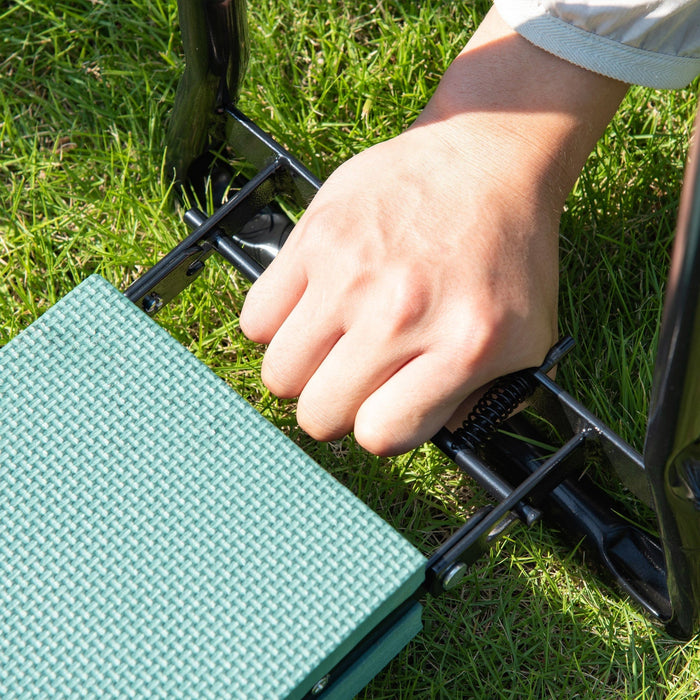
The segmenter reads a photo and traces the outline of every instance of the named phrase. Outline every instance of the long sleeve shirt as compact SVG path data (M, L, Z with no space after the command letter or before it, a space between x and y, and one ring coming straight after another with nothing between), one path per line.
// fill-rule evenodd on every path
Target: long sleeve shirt
M500 15L515 31L535 45L563 59L587 69L624 82L658 88L677 88L685 86L700 73L700 0L663 0L651 1L629 0L493 0Z

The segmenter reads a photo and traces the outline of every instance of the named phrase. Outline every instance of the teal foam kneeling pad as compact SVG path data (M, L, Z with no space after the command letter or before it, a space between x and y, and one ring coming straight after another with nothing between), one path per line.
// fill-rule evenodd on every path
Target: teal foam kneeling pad
M301 697L391 610L414 593L424 578L426 560L412 545L316 464L169 335L104 280L91 276L0 351L0 696L72 696L292 698Z

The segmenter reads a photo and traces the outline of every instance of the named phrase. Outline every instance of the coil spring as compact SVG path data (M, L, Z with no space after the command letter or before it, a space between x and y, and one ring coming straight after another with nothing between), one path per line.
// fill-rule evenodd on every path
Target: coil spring
M523 370L499 378L478 401L460 428L454 431L452 437L453 446L457 449L477 450L487 442L520 404L534 392L537 384L532 370Z

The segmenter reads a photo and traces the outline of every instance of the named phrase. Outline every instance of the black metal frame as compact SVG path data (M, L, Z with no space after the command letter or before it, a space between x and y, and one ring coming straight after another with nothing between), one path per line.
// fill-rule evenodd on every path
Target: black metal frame
M435 444L490 493L497 503L477 513L430 557L424 590L435 595L456 585L469 565L491 546L492 542L519 520L529 526L545 513L567 532L586 543L620 587L675 636L687 639L700 629L700 316L700 179L697 175L700 152L695 144L686 175L654 383L654 391L644 458L546 375L572 345L566 340L554 347L542 366L506 377L460 431L441 430L434 438ZM196 208L184 215L193 232L127 291L128 297L152 315L194 280L214 251L254 281L264 269L251 253L244 232L247 223L278 197L288 197L297 205L306 206L322 183L234 106L236 90L245 69L245 1L226 0L178 0L188 66L178 91L169 139L170 162L181 192L186 196L218 167L207 154L227 142L240 157L258 169L237 192L208 217ZM615 514L614 502L588 478L568 478L582 468L585 452L594 444L628 488L657 512L660 539ZM484 415L488 414L486 432L493 434L524 396L531 393L534 406L564 435L562 445L554 454L544 455L532 445L542 441L536 425L519 414L504 424L508 432L490 440L483 430Z

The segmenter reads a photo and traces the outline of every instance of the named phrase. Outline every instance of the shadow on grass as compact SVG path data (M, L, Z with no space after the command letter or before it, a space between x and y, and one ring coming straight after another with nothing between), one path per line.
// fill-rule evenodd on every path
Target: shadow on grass
M683 646L654 627L576 560L563 560L550 552L547 540L524 535L525 545L507 542L475 566L460 592L427 602L424 618L425 630L366 691L364 698L575 698L652 697L665 696L671 688L674 671L684 664Z

